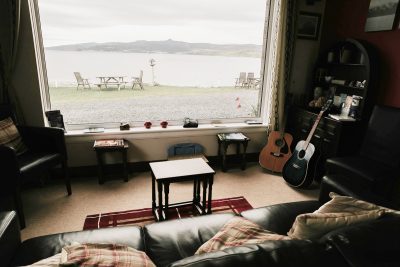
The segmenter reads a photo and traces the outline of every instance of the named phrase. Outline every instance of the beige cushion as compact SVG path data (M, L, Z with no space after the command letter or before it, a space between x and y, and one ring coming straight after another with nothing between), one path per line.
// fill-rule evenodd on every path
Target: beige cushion
M155 267L154 263L149 258L146 253L127 246L115 244L83 244L75 243L62 249L62 252L53 256L30 265L35 267L76 266L90 266L113 267L119 266L128 267Z
M21 154L27 151L27 148L24 143L23 143L17 128L11 118L7 118L5 119L0 121L0 145L5 145L14 148L17 154Z
M289 237L277 234L266 230L262 227L257 224L250 221L242 217L237 216L228 221L218 233L212 238L205 243L197 250L195 254L202 254L227 248L249 244L257 244L262 243L269 240L281 240L290 239Z
M288 236L295 239L317 239L321 237L325 234L333 230L358 223L377 219L378 218L385 214L395 214L399 212L392 210L364 201L345 196L341 196L334 193L330 193L332 200L326 203L313 213L302 214L297 216L292 227L288 232Z

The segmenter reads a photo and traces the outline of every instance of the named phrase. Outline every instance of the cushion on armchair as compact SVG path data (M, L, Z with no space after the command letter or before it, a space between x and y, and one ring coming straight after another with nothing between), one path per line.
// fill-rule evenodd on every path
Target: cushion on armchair
M0 121L0 145L5 145L10 147L14 149L18 155L22 154L27 151L27 148L23 142L17 128L16 127L12 119L11 118L7 118L5 119Z

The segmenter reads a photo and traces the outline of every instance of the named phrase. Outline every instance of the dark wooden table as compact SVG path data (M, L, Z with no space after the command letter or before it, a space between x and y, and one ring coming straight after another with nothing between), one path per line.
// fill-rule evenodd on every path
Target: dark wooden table
M243 146L243 150L241 156L241 168L243 171L246 167L246 151L248 143L251 139L241 133L219 133L221 134L217 134L218 148L218 156L221 157L222 167L222 171L225 172L227 171L227 164L226 162L227 150L230 144L236 144L236 154L240 156L240 148L241 144Z
M117 152L121 153L122 156L123 172L124 181L127 182L128 180L128 176L127 155L127 151L129 147L128 143L125 141L123 146L119 147L94 147L96 153L98 164L98 174L99 184L103 184L104 182L104 171L105 165L104 158L104 154L110 152Z
M212 188L215 171L201 158L196 158L192 159L187 159L167 161L157 162L150 163L152 179L152 211L157 221L160 221L168 219L168 208L177 207L189 204L193 204L193 208L197 209L200 214L210 214L211 212ZM169 187L170 183L185 181L189 181L193 180L193 200L185 202L170 204L169 201ZM158 206L156 203L156 186L157 184L158 200ZM202 183L202 198L200 195L201 185ZM165 202L163 205L163 191Z

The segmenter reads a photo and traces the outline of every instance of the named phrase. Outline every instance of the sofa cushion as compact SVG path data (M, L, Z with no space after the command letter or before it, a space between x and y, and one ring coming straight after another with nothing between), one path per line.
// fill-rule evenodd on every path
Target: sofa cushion
M197 250L195 254L201 254L208 253L213 251L222 250L229 247L233 247L250 244L257 244L262 243L269 240L287 240L291 238L283 235L279 235L264 229L260 226L253 222L241 217L234 217L228 221L218 233L205 243Z
M144 251L144 243L143 234L141 228L134 226L128 226L126 227L119 227L73 232L49 235L26 240L21 244L14 257L13 264L14 266L27 265L49 257L61 252L62 248L75 242L82 243L116 243L134 248L139 250Z
M293 202L273 205L254 209L245 211L241 213L241 216L254 222L268 230L282 235L286 235L295 220L296 216L300 214L305 213L312 212L319 208L321 204L317 201L301 201L299 202Z
M148 257L145 252L134 249L125 245L113 244L92 244L74 244L63 248L62 251L61 263L68 266L93 266L112 267L116 266L131 267L156 267Z
M374 220L391 211L390 210L374 204L346 196L340 196L335 193L331 193L332 200L326 203L313 213L309 213L298 215L292 227L288 233L288 236L299 239L317 239L330 231L346 226L366 221Z
M170 267L207 267L236 266L257 267L264 266L273 267L277 266L282 267L305 266L310 267L335 267L339 266L344 267L348 266L338 252L332 247L310 241L300 240L280 240L276 241L267 241L263 243L255 245L248 245L237 247L233 247L222 250L204 254L191 256L175 262L170 265Z
M21 154L27 151L27 148L23 142L17 128L11 118L7 118L5 119L0 121L0 145L5 145L12 148L16 151L17 155Z
M202 216L198 217L167 221L160 222L146 225L144 229L146 247L146 251L149 256L157 266L166 266L171 263L186 257L192 256L201 245L211 238L222 228L225 223L236 215L232 213L233 214L215 214Z

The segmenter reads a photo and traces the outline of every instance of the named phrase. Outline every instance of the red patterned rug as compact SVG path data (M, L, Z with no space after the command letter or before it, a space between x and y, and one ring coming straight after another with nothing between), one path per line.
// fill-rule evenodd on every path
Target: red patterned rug
M141 209L117 212L89 215L86 217L83 228L85 230L119 226L126 225L134 225L141 226L155 222L151 208L144 208L146 209ZM252 207L244 197L236 197L230 198L216 200L212 200L212 213L235 212L237 215L243 211L251 209ZM189 204L181 207L169 209L168 213L169 219L184 218L198 216L199 214L197 210L193 210L193 205Z

